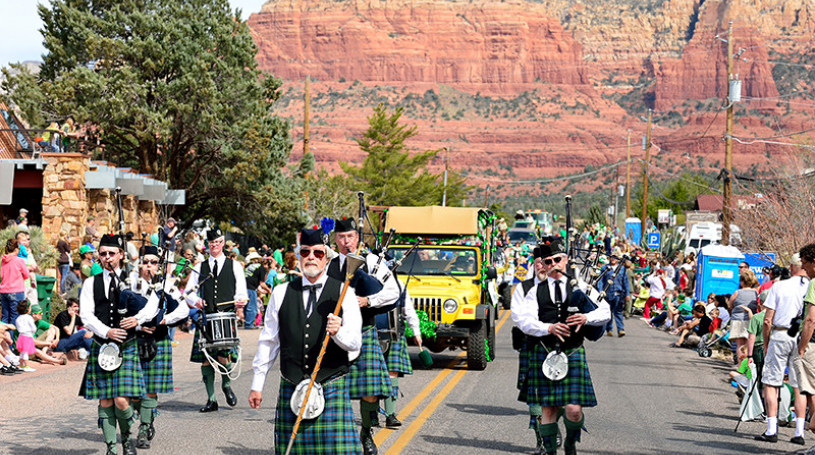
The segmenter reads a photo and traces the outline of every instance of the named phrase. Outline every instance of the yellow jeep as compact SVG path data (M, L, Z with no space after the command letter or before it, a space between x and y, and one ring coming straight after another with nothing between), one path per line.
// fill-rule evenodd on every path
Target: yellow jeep
M494 243L492 237L494 217L491 211L475 208L431 207L391 207L386 211L385 229L395 228L397 236L388 251L399 261L419 236L423 239L417 250L404 260L397 270L400 281L407 285L416 310L424 311L436 326L436 338L423 341L426 347L433 352L459 348L467 350L468 369L483 370L495 354L495 329L498 297L495 285L497 275L493 262Z

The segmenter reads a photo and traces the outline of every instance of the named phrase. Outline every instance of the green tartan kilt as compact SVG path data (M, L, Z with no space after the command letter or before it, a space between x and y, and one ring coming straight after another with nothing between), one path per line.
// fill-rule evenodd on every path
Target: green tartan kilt
M518 400L531 405L539 405L545 407L559 407L569 404L580 405L584 407L591 407L596 406L597 402L586 359L585 350L582 346L574 351L568 356L569 364L569 369L566 377L560 381L552 381L543 376L541 366L548 353L540 343L536 343L529 353L527 372L519 394Z
M141 397L145 395L145 384L138 353L136 338L128 341L121 347L123 359L121 366L114 371L109 372L102 369L97 362L101 345L94 339L87 361L85 372L79 394L89 400L110 399L118 397Z
M517 382L516 387L519 391L522 389L526 376L528 372L529 360L529 353L525 345L523 346L519 353L519 366Z
M370 396L385 398L391 396L392 388L388 370L378 339L376 326L363 327L361 352L359 356L351 366L348 376L349 392L351 399L355 400Z
M356 429L356 424L348 391L346 375L322 384L325 400L325 408L322 414L314 419L302 420L291 453L297 455L330 454L334 455L353 454L362 454L362 448ZM290 400L296 386L281 378L280 389L275 416L275 454L285 454L297 416L291 411Z
M169 393L174 392L172 358L172 347L169 338L156 341L157 349L157 353L153 360L146 362L141 360L141 367L143 372L147 393Z
M386 356L387 367L389 372L397 372L403 375L409 375L413 373L412 365L409 355L407 342L404 334L401 334L395 342L392 342Z
M190 358L190 362L201 364L207 360L203 352L200 348L199 344L200 330L196 329L193 341ZM232 362L236 361L238 357L237 347L229 349L214 351L208 351L211 357L215 359L218 357L223 357L227 358Z

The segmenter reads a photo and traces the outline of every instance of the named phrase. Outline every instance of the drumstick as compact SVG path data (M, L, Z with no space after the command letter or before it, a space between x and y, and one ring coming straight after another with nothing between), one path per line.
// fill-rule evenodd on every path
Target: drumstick
M286 450L285 455L289 455L290 453L305 411L307 403L321 365L322 360L327 348L328 343L330 339L330 335L326 333L312 374L302 403ZM364 259L358 257L358 263L352 264L348 259L356 259L354 254L350 254L346 257L347 265L346 278L341 293L334 310L333 314L337 316L341 310L342 304L350 284L351 279L358 268L364 264Z

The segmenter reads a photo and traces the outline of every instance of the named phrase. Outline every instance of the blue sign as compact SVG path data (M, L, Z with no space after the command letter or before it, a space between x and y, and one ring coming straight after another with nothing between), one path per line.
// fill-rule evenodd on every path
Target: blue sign
M763 284L769 278L762 271L763 267L771 267L775 261L776 257L776 253L772 252L766 253L757 253L747 252L749 253L744 253L745 261L749 264L750 268L755 274L760 283Z
M651 232L653 233L648 233L647 243L647 247L651 249L658 249L660 246L660 233L658 232Z

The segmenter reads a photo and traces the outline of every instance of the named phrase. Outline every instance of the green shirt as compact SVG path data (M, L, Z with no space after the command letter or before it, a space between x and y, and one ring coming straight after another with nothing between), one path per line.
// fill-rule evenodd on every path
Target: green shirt
M36 331L34 335L34 338L36 338L46 331L51 327L51 324L42 319L36 322Z
M747 330L749 334L755 334L754 352L757 347L763 346L763 334L762 329L764 321L765 311L761 311L753 316L752 317L749 322Z
M745 359L743 359L737 370L739 374L744 374L748 379L752 379L752 375L751 370L749 367L749 361L746 357Z
M685 316L692 314L692 309L691 305L687 303L687 298L686 301L679 305L677 309L678 310L680 315Z
M806 294L804 298L804 302L815 304L815 280L811 280L808 287Z

